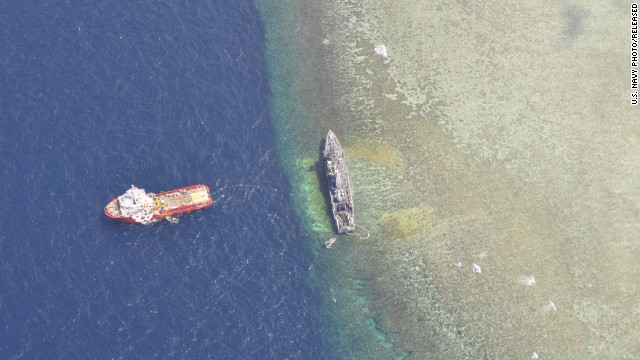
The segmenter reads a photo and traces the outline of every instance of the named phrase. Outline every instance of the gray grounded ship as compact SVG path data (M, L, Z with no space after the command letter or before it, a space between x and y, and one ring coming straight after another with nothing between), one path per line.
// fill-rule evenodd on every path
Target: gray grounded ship
M330 192L330 198L333 214L335 220L338 233L347 233L355 230L354 212L351 187L344 155L343 150L335 134L330 129L326 138L324 154L326 164L326 171L328 179L328 185Z

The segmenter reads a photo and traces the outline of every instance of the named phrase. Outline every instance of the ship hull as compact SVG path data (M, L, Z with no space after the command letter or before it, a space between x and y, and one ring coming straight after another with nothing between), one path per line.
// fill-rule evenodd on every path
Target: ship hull
M334 219L338 233L347 233L355 230L354 210L353 206L352 191L345 158L341 145L334 133L330 130L325 141L325 148L323 153L325 161L326 174L328 179L328 184L330 192L330 198L332 209Z
M196 185L164 192L156 194L150 193L145 193L143 189L139 189L133 186L131 190L119 197L112 200L105 208L105 214L110 217L119 221L127 223L138 223L147 224L159 221L164 218L176 216L193 211L202 209L212 205L213 201L211 197L209 187L205 185ZM131 200L134 195L136 196L132 205Z

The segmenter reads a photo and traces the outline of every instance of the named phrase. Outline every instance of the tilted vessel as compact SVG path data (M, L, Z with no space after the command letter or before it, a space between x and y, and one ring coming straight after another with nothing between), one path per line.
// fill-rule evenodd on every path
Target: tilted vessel
M334 220L339 233L347 233L355 230L354 212L353 205L351 186L348 174L346 162L343 150L337 137L330 129L325 142L325 146L323 154L326 166L326 172L328 179L328 185L330 192L330 198Z
M146 193L145 190L132 185L132 187L124 194L110 201L105 208L105 214L110 217L128 223L136 223L147 224L155 222L165 218L173 222L177 221L173 216L208 207L213 203L210 193L209 187L205 185L196 185L164 192L156 194L152 193Z

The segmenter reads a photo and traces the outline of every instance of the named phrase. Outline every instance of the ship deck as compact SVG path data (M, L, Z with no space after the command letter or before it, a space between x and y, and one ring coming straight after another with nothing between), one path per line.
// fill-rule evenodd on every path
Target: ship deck
M162 207L162 211L169 211L190 206L203 206L208 204L210 200L210 196L205 186L202 186L193 188L183 189L159 194L155 197L157 201Z
M344 153L340 143L334 133L330 130L325 141L324 155L326 163L326 171L330 193L330 197L333 213L337 228L339 233L344 233L354 231L355 227L353 205L350 182Z

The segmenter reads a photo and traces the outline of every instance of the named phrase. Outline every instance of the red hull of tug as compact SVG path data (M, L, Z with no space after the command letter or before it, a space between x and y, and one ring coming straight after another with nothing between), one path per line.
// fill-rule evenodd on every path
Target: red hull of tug
M105 209L105 214L110 217L119 221L127 223L149 223L157 221L170 216L174 216L205 208L212 205L213 201L211 197L209 187L205 185L195 185L155 194L151 193L146 194L152 202L144 205L140 205L142 210L145 211L145 217L141 219L139 215L136 220L136 214L123 214L121 209L120 202L121 197L116 198L109 202ZM133 189L138 190L135 186L132 186Z

